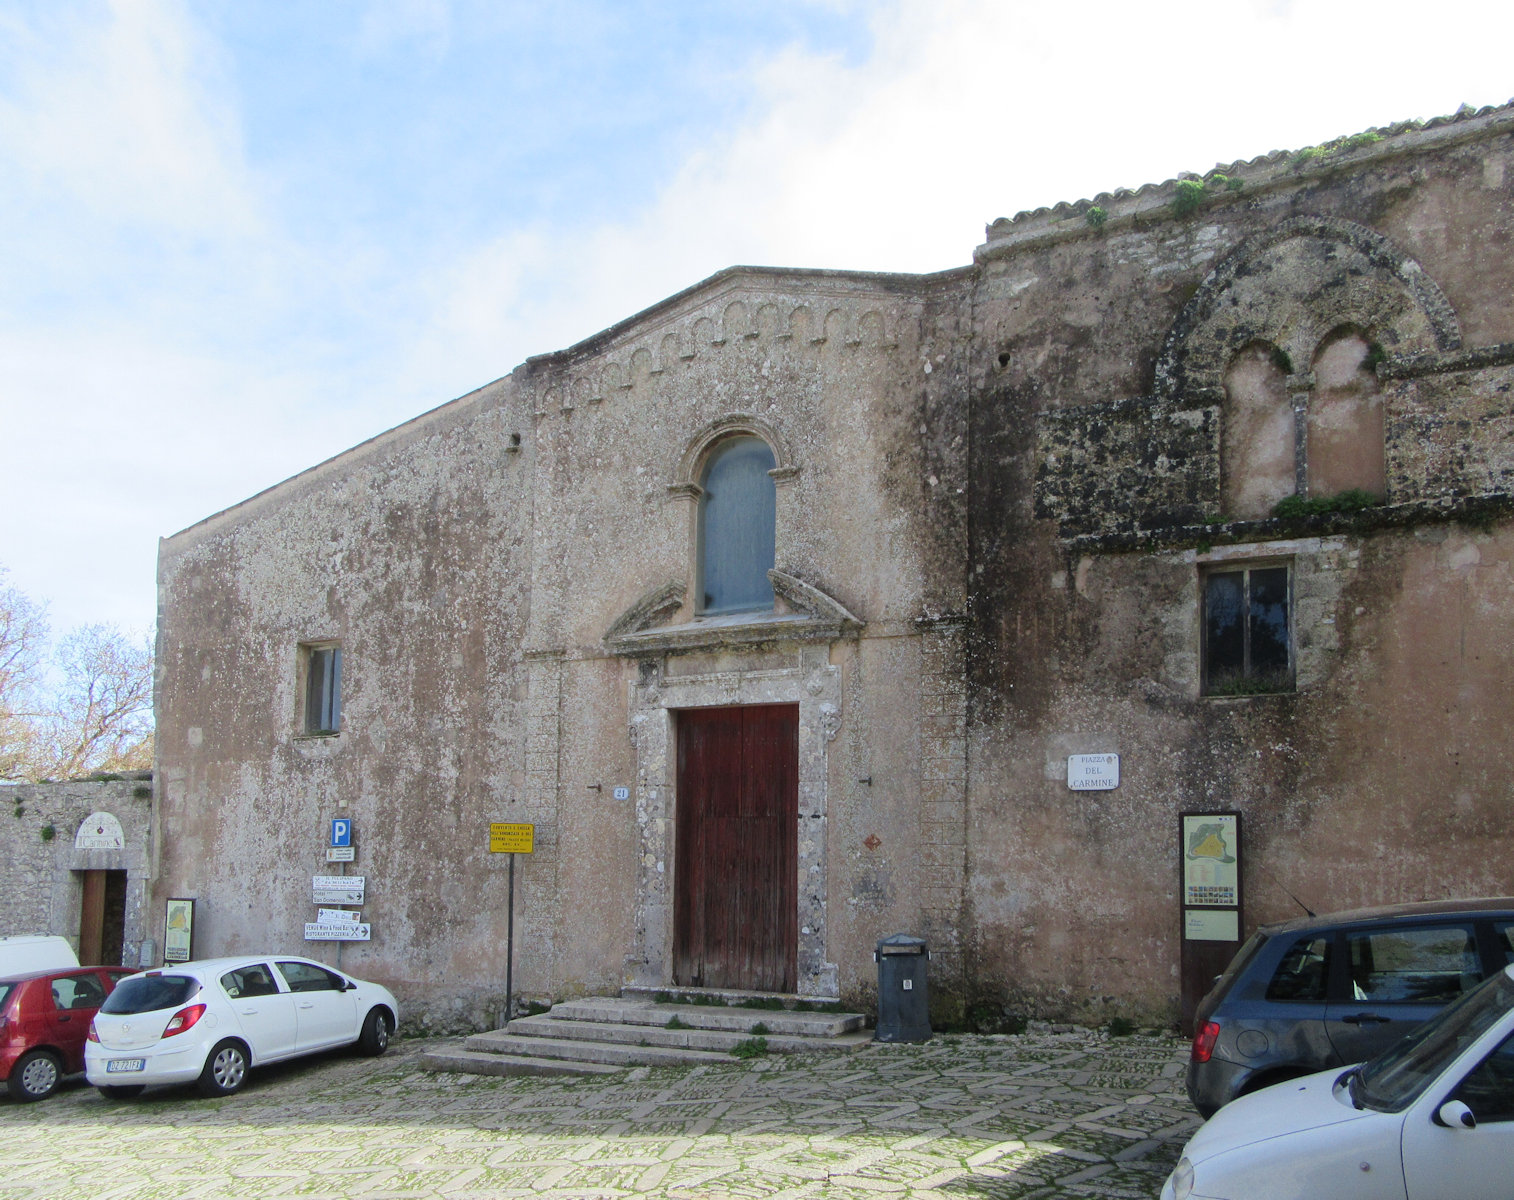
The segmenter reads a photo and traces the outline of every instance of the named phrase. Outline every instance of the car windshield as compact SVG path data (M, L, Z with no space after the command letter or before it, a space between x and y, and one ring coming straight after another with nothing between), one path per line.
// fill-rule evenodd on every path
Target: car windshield
M182 1005L200 989L200 982L193 977L176 975L147 975L128 979L117 985L100 1008L101 1013L124 1015L150 1012Z
M1514 1006L1514 981L1506 970L1451 1005L1382 1054L1363 1065L1351 1078L1350 1097L1357 1107L1386 1112L1403 1111L1461 1053Z

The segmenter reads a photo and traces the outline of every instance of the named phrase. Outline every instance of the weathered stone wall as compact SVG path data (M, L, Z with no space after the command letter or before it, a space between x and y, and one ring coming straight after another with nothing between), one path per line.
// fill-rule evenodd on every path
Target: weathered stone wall
M801 707L801 990L831 995L869 971L875 938L933 920L942 930L941 962L960 973L961 869L937 879L939 856L962 855L963 717L946 710L922 761L914 737L874 736L926 702L941 708L936 681L871 679L872 645L896 662L895 643L919 639L921 613L962 609L963 414L954 401L966 368L957 294L967 275L925 279L743 270L730 273L565 353L532 360L508 378L170 539L162 553L159 724L164 829L158 891L197 897L198 952L297 947L313 912L309 876L322 872L327 820L353 818L372 942L303 947L391 986L420 1025L447 1029L497 1020L504 984L505 858L485 852L489 821L533 823L536 851L517 862L515 986L523 995L563 995L668 981L676 710L713 704L795 702ZM770 438L778 457L777 565L788 598L773 630L734 634L691 627L695 512L691 480L701 450L735 423ZM338 641L343 653L343 728L337 736L299 736L298 645ZM889 888L831 832L839 824L889 851ZM851 614L847 634L815 642L813 603ZM658 638L660 626L685 630L665 646L616 648L613 630ZM656 609L650 630L626 615L661 588L682 599ZM947 787L922 822L919 794ZM840 728L854 736L845 755L834 749Z
M158 716L160 824L155 894L197 897L201 953L300 947L395 987L412 1025L453 1029L497 1020L503 1000L506 860L485 850L489 821L534 823L537 848L517 863L517 990L543 997L671 982L679 711L721 704L795 704L799 714L798 966L800 991L868 1003L876 938L900 931L929 937L936 1017L1174 1015L1178 971L1177 814L1186 807L1234 807L1246 814L1246 925L1289 912L1284 886L1318 907L1506 890L1510 634L1508 397L1513 378L1511 111L1501 109L1304 156L1236 164L1179 214L1175 183L1073 206L995 223L970 268L924 277L734 268L165 541L162 552ZM701 621L694 605L699 469L712 446L738 432L773 448L777 512L773 612ZM1291 691L1244 697L1201 696L1203 572L1258 561L1291 568ZM353 817L372 942L302 945L330 817ZM299 645L341 644L344 718L338 735L300 735ZM1270 517L1254 495L1320 496L1320 478L1363 478L1382 494L1366 508ZM1248 489L1237 356L1251 366L1272 463L1263 489ZM1070 794L1064 762L1080 752L1120 753L1124 778L1113 793Z
M522 787L528 674L521 652L531 564L531 443L529 410L507 381L484 389L168 541L161 558L157 709L161 829L156 894L197 898L196 954L308 950L355 973L393 983L407 1009L422 1004L440 1027L483 1022L504 985L506 906L502 856L487 855L487 825ZM303 736L297 680L299 644L328 639L342 645L342 725L336 736ZM372 943L303 943L303 924L314 919L313 874L364 874ZM328 821L341 815L354 821L356 860L346 868L325 863ZM521 888L528 897L538 883L529 865ZM546 987L527 967L521 986Z
M127 872L122 963L134 966L155 959L161 927L154 934L148 904L152 776L145 772L110 780L0 785L0 935L51 934L67 937L78 952L84 870L123 870ZM120 824L123 845L118 849L80 848L75 843L82 822L95 813L110 813Z
M1494 297L1514 279L1508 111L1309 163L1281 159L1231 170L1246 186L1210 192L1197 214L1175 216L1170 188L1113 201L1101 230L1052 213L996 227L982 252L974 435L974 718L972 733L972 978L984 1005L1101 1020L1116 1012L1175 1012L1179 945L1178 812L1236 808L1244 814L1246 927L1297 913L1290 890L1317 911L1422 898L1511 892L1507 737L1510 664L1508 430L1510 308ZM1384 423L1387 503L1361 511L1235 521L1224 509L1225 365L1257 342L1274 349L1298 429L1297 491L1311 495L1308 444L1316 355L1342 327L1371 343ZM1295 688L1284 695L1201 696L1201 573L1208 567L1261 561L1292 567ZM1114 793L1071 793L1064 782L1067 754L1120 753L1123 781Z

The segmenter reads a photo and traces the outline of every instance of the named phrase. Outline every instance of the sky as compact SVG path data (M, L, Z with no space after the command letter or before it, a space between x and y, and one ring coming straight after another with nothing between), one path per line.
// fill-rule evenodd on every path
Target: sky
M376 434L505 374L529 356L566 347L731 264L926 272L966 265L992 219L1384 125L1514 99L1514 3L1466 0L1451 8L1384 0L1086 0L1062 5L1016 0L558 0L554 4L474 0L0 0L0 561L5 583L46 604L55 632L98 621L141 632L154 623L157 541Z

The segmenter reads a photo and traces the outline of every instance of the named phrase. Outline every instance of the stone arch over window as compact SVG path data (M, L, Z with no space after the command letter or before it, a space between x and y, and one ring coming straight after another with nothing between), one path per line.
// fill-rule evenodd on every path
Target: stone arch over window
M713 422L692 439L680 462L670 491L693 500L691 539L695 613L702 615L773 609L774 593L769 573L775 568L779 525L779 487L796 473L776 432L763 421L739 414Z
M1288 389L1288 360L1284 352L1269 342L1259 340L1250 343L1233 356L1224 373L1221 436L1221 495L1225 517L1233 519L1257 519L1269 516L1274 505L1297 490L1297 440L1295 416Z
M1322 339L1314 355L1306 427L1308 491L1313 496L1331 496L1358 488L1380 498L1386 495L1385 426L1379 383L1373 362L1376 352L1368 335L1353 325L1343 325Z
M1155 370L1155 394L1204 404L1220 398L1224 375L1235 355L1256 338L1266 338L1287 352L1298 370L1307 367L1324 335L1347 321L1369 331L1388 356L1459 349L1462 339L1456 314L1440 289L1418 264L1383 235L1354 222L1319 216L1299 216L1244 241L1206 276L1172 325Z

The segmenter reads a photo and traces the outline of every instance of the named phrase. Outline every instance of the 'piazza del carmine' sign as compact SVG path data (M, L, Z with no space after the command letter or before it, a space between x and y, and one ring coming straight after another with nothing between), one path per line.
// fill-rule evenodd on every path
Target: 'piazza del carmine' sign
M1069 756L1067 760L1067 786L1074 791L1112 790L1120 784L1120 760L1117 754L1083 754Z

